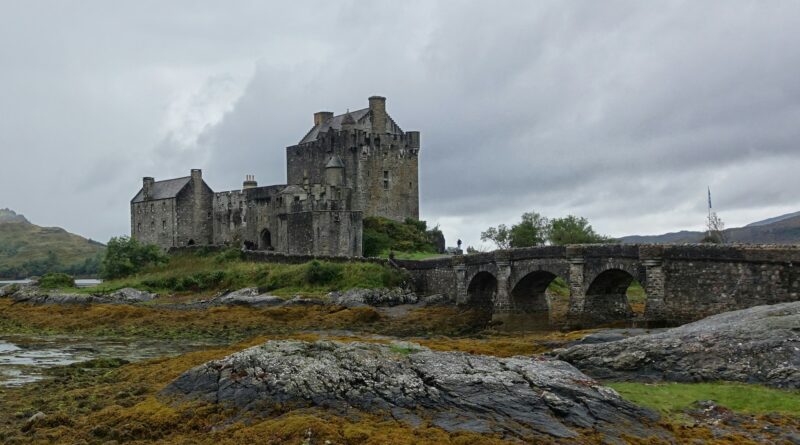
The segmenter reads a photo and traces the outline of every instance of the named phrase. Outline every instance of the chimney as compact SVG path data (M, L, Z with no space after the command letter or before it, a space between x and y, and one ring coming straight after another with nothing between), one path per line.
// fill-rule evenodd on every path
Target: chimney
M371 117L372 133L378 135L385 134L387 129L387 117L385 104L387 98L379 96L373 96L369 98L369 106Z
M333 113L328 111L319 111L321 112L314 113L314 126L318 126L333 117Z
M153 177L143 177L143 197L145 200L150 198L152 195L154 183L155 182Z
M249 189L257 187L257 182L254 175L246 175L246 177L243 183L243 190Z
M200 169L192 169L191 172L191 179L193 183L197 184L201 182L202 182L202 170Z

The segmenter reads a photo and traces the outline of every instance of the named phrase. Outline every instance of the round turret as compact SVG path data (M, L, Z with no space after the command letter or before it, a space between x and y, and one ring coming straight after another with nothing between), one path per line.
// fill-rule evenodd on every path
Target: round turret
M325 167L325 173L327 185L334 186L342 186L344 183L344 163L338 155L333 155L327 163Z

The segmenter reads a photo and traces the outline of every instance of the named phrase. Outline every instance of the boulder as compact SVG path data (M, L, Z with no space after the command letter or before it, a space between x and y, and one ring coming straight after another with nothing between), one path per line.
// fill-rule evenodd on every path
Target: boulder
M103 299L90 295L78 294L66 292L54 291L46 292L34 287L26 287L15 292L11 297L15 303L27 303L36 305L53 304L87 304L95 302L103 303L107 301L97 301Z
M311 298L303 297L297 295L292 298L283 302L281 306L302 306L323 305L326 303L321 300L315 298Z
M558 358L569 362L595 378L617 380L694 382L723 380L756 383L785 388L800 388L800 301L773 305L760 306L719 314L685 325L654 334L638 336L608 343L578 345L553 352Z
M211 303L215 305L242 305L258 307L267 306L276 306L281 304L285 301L278 297L260 293L258 288L246 288L231 292L214 299Z
M116 291L110 294L98 294L92 295L50 290L42 290L35 286L24 286L19 289L11 296L14 301L20 303L26 303L38 305L53 304L132 304L150 301L159 296L158 295L132 288L124 288Z
M327 295L331 303L348 307L353 307L369 305L372 306L393 306L407 304L416 304L418 300L417 296L413 292L400 288L388 288L366 289L356 288L341 292L332 292Z
M108 295L109 303L133 303L148 302L158 297L158 295L149 292L131 288L123 288Z
M635 437L658 437L665 434L655 423L658 415L623 399L613 390L601 385L565 362L549 358L535 357L500 358L456 352L437 352L410 343L380 344L323 341L311 342L285 340L268 342L191 369L168 385L162 394L184 400L202 400L266 415L276 403L297 408L321 407L340 415L352 415L355 409L416 424L424 419L448 431L496 432L517 437L548 436L559 438L577 438L583 431L596 430L619 443L623 434Z
M446 295L442 294L435 294L426 296L421 299L422 303L426 306L432 306L451 305L453 304L452 300Z
M18 291L19 287L19 284L11 283L13 284L8 284L1 286L0 287L0 298L9 296Z

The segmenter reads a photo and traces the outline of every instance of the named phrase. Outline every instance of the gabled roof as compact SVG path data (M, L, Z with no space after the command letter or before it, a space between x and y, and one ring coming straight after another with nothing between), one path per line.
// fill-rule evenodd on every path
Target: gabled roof
M154 182L149 199L154 200L172 198L176 197L191 180L191 176L172 179ZM143 189L140 189L131 202L133 203L145 201Z
M371 125L368 118L369 108L366 108L354 111L350 111L347 113L335 116L323 122L319 125L314 126L300 142L300 144L316 141L320 133L326 132L332 128L337 131L341 129L342 122L346 115L349 113L356 122L355 128L365 130L371 129Z

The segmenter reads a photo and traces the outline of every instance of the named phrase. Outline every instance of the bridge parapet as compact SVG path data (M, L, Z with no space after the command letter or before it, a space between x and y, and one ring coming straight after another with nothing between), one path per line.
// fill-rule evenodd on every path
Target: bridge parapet
M732 262L773 263L785 264L800 262L800 245L747 245L727 244L723 245L705 244L683 244L681 245L670 245L660 246L663 258L674 260L698 260Z

